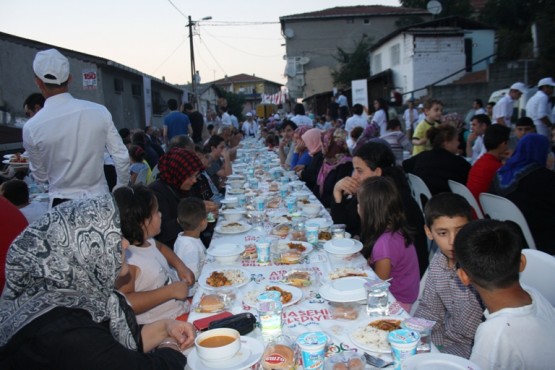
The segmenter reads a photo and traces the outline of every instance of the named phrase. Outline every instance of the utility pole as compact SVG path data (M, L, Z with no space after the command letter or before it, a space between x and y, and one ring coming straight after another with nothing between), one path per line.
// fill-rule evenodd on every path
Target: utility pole
M188 22L190 45L190 55L191 77L192 95L193 95L192 99L192 103L195 108L198 109L197 82L196 70L194 53L193 38L193 28L197 23L199 21L192 21L191 16L188 16ZM213 17L209 16L201 19L202 20L209 20Z

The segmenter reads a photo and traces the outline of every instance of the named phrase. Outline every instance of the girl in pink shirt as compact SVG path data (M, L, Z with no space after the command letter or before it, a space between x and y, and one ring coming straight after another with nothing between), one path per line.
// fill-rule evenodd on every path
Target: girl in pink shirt
M390 290L393 295L408 313L418 296L419 286L419 268L416 250L412 242L411 232L407 225L400 195L393 181L387 177L377 176L366 179L358 191L358 212L361 218L361 239L364 244L362 252L380 279L384 280L392 278Z

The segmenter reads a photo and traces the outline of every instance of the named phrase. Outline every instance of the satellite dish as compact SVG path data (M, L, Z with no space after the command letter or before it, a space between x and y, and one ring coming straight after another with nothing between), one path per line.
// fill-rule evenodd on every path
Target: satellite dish
M294 29L288 28L287 27L284 31L285 36L290 39L291 38L293 38L295 34L293 30Z
M300 64L303 65L308 64L310 62L310 58L308 57L301 57L299 61Z
M432 0L427 3L427 8L428 12L434 15L440 14L442 10L442 6L440 2L436 0Z

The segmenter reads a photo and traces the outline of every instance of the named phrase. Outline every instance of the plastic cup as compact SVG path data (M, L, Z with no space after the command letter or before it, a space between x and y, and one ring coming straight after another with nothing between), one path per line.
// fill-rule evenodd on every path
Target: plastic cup
M346 225L344 224L335 224L331 226L330 230L332 237L332 239L341 239L345 238L345 231Z
M420 336L418 332L405 329L401 329L390 332L388 336L388 340L391 346L392 350L392 357L394 361L394 370L401 370L401 363L407 358L412 356L416 354L417 346L420 341Z
M256 197L255 200L255 207L257 211L264 211L265 207L265 198L263 197Z
M258 242L255 244L258 257L257 258L257 262L260 264L269 264L270 262L270 243L265 241L261 242Z
M318 224L313 223L309 223L307 224L306 225L306 236L307 242L312 243L310 244L316 245L318 242L319 227Z
M327 335L322 332L308 332L302 334L298 337L296 342L300 350L303 369L308 370L324 370L325 349L328 339Z
M295 197L287 197L286 200L286 205L289 213L293 213L296 212L297 208L297 202Z

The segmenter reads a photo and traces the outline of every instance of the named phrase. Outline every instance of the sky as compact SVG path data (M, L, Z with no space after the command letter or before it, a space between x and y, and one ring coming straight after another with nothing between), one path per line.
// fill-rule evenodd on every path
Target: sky
M283 74L285 66L285 40L281 34L279 17L341 6L364 5L378 5L401 6L398 0L365 1L361 0L257 0L96 0L92 1L72 0L0 0L0 32L6 33L109 59L158 78L164 77L168 83L181 84L191 81L188 15L194 22L210 15L213 20L199 21L194 38L195 65L200 74L202 83L241 73L252 74L265 79L284 84L286 80Z

